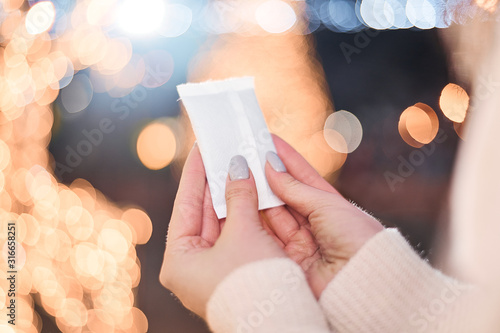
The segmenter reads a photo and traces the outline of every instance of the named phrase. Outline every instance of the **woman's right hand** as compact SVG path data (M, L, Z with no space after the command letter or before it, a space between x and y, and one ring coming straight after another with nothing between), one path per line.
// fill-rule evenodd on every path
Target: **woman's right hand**
M277 136L273 136L274 142L283 163L280 166L280 160L275 153L268 153L268 162L266 166L266 175L270 186L273 191L286 205L269 209L264 212L269 229L276 237L278 242L289 256L297 262L304 270L311 288L313 292L318 299L328 284L342 268L370 238L383 229L380 222L342 197L327 181L323 179L305 159L289 145Z

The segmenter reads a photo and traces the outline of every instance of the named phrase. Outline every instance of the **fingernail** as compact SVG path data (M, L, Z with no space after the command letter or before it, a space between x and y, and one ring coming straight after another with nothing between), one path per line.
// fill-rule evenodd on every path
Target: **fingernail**
M268 151L266 154L266 158L269 163L273 169L277 172L286 172L286 168L285 166L277 154L271 151Z
M235 155L231 160L229 166L229 176L231 181L237 180L248 179L249 177L249 168L246 160L243 156L239 155Z

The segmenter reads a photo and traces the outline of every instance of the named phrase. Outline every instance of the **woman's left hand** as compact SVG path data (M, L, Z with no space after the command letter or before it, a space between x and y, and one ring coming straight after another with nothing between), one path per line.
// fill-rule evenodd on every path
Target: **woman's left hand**
M257 191L253 177L243 157L239 156L233 158L230 168L230 176L226 184L227 219L218 220L213 208L204 168L198 146L194 146L186 160L170 222L164 259L160 274L160 282L175 294L187 308L204 318L206 305L217 285L232 271L242 265L267 258L286 257L285 251L279 246L264 228L258 209Z

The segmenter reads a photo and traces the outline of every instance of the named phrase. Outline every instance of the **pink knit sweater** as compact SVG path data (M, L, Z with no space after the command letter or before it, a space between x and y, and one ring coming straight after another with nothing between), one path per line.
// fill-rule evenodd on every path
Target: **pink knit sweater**
M466 308L472 289L433 269L417 255L402 236L394 229L387 229L374 236L339 273L326 288L318 302L314 297L299 266L289 259L272 259L254 263L241 267L228 276L216 289L207 306L208 324L215 333L235 332L239 333L262 332L371 332L375 333L434 332L469 332Z

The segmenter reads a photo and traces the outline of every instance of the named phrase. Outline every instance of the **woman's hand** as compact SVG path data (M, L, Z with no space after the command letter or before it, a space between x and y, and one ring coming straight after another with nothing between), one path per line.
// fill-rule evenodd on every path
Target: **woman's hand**
M278 197L285 202L287 206L277 207L264 211L265 219L269 228L276 237L279 245L284 249L288 256L297 262L304 270L311 288L317 298L340 270L370 238L384 228L377 220L343 198L328 182L323 179L305 159L283 140L274 135L274 142L279 155L283 160L283 164L276 154L268 153L268 162L266 166L266 175L271 188Z
M244 158L239 155L232 159L229 169L229 178L226 185L227 219L218 220L214 210L199 149L195 145L186 161L170 221L165 254L160 276L161 283L178 297L186 307L204 318L206 304L217 285L232 271L241 265L268 258L287 256L264 228L258 210L258 202L254 179Z

